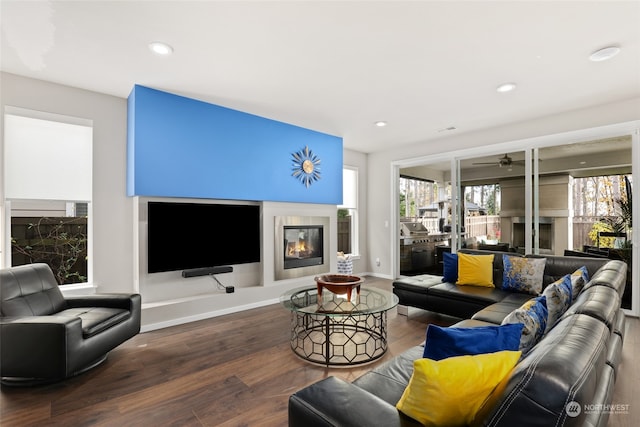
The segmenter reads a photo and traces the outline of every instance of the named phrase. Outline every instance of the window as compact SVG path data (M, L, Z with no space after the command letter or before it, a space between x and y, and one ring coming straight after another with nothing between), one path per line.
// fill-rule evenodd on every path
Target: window
M343 168L343 204L338 206L337 232L338 234L338 252L355 255L359 254L358 241L358 208L357 204L358 196L358 179L357 181L358 170L354 168Z
M80 204L72 202L41 200L15 200L10 202L11 208L11 265L15 266L39 262L47 263L52 269L57 281L61 285L87 282L88 276L87 254L88 232L88 216L75 210Z
M400 209L400 217L409 220L418 220L426 216L430 216L430 212L434 211L440 198L439 193L440 188L436 182L430 180L419 178L405 176L401 176L399 181Z
M472 239L478 243L483 244L496 244L501 243L500 204L501 201L500 184L484 184L482 185L463 186L463 190L464 197L464 217L465 239Z
M572 219L573 247L568 249L590 251L598 253L592 249L610 248L619 249L630 249L630 240L632 213L632 175L611 175L576 178L572 179L572 208L574 215ZM600 237L600 233L617 233L617 236Z
M69 117L11 107L5 107L4 168L4 210L9 226L2 237L3 242L10 242L11 250L2 260L3 265L19 265L37 262L44 262L50 265L60 285L88 282L88 257L90 229L89 221L92 192L92 123L88 120Z

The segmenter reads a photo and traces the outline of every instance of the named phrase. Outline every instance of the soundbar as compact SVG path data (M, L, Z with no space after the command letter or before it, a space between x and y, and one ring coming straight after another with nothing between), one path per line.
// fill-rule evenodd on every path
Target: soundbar
M215 267L209 267L189 269L182 271L182 277L185 278L203 276L209 275L226 273L233 272L233 266L217 266Z
M233 266L219 266L215 267L198 268L183 270L182 273L182 277L185 278L203 276L208 276L212 278L220 289L224 289L226 293L233 293L235 289L233 286L226 286L221 283L215 276L215 274L219 274L233 272Z

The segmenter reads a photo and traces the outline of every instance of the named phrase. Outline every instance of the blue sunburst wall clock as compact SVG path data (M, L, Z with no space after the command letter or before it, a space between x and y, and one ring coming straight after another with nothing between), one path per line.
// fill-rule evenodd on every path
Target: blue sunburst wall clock
M321 177L320 165L321 161L319 157L314 154L312 150L310 150L308 146L306 146L297 152L292 153L292 176L297 179L308 188L313 182L318 181Z

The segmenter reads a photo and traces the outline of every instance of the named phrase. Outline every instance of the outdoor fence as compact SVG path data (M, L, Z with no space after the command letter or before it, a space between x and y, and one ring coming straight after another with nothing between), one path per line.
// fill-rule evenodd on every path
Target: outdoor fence
M338 242L337 249L338 247L338 252L342 252L346 254L351 253L351 215L346 217L338 218L337 223L338 235L337 233Z
M481 215L477 216L469 216L465 217L464 225L465 229L465 234L468 238L481 236L487 239L495 240L499 240L500 236L500 217L496 215ZM422 217L424 218L413 218L415 219L406 218L403 220L408 221L421 222L430 233L439 233L439 218Z

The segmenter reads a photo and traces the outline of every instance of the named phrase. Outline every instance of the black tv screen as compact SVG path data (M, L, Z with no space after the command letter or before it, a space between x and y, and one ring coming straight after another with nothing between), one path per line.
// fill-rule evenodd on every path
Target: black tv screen
M261 253L260 237L261 233L260 205L157 202L148 202L148 273L152 273L199 268L259 262Z

